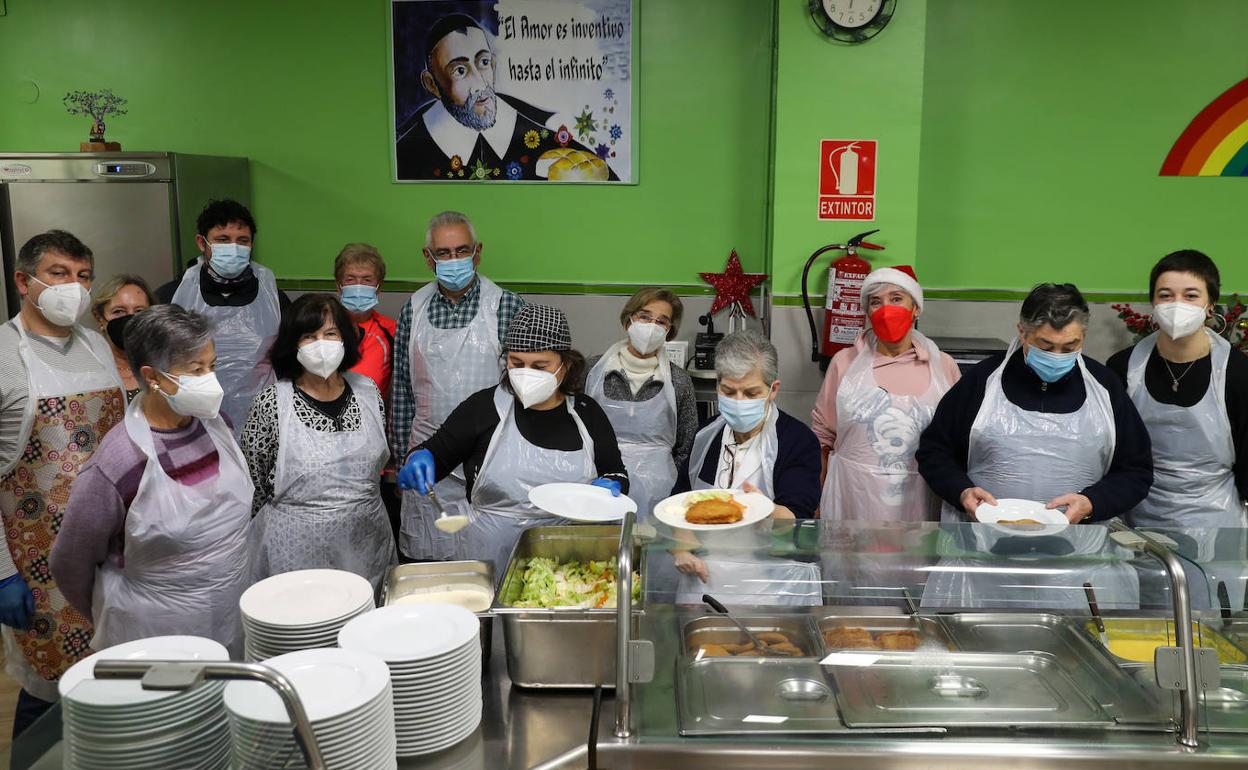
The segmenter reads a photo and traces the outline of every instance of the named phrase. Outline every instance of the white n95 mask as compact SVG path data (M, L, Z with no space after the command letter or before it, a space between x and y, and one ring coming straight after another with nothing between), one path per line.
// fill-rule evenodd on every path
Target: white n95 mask
M345 355L344 343L338 340L320 339L298 347L297 360L308 371L322 378L326 379L337 370Z
M634 349L644 356L649 355L660 348L666 340L668 330L652 322L632 322L627 329L629 339Z
M514 368L508 370L508 376L512 389L521 402L523 407L527 409L548 399L554 394L558 386L556 375L562 368L562 364L555 373L529 368Z
M57 326L72 326L90 303L90 292L77 281L53 285L45 283L32 275L31 279L45 287L36 301L36 307L48 322Z
M1154 306L1154 315L1161 330L1172 339L1177 340L1192 335L1205 325L1206 315L1205 307L1184 302L1174 301Z
M173 375L162 371L163 375L178 384L178 392L174 394L161 391L172 409L179 414L202 419L212 419L218 416L224 393L214 373L199 375Z

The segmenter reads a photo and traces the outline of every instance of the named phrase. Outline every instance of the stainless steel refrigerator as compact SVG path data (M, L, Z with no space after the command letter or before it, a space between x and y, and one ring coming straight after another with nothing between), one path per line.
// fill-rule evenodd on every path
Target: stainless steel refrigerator
M19 311L19 299L11 278L19 248L32 236L50 229L68 230L94 251L96 281L124 272L142 275L153 289L181 273L186 262L195 257L196 218L209 199L230 197L249 206L250 198L248 159L168 153L123 152L117 153L0 153L0 248L4 259L0 281L6 319Z

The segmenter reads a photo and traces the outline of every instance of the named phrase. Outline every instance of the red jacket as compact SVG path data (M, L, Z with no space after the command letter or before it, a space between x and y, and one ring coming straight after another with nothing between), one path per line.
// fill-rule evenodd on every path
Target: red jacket
M393 360L393 347L397 321L374 311L370 317L358 325L361 332L360 353L360 361L351 371L367 376L376 383L383 399L389 402Z

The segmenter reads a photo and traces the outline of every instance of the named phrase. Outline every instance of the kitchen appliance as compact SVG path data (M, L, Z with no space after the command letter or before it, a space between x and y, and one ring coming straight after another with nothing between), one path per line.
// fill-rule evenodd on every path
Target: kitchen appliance
M66 229L94 251L96 278L102 280L122 272L141 275L153 289L181 274L187 261L199 256L195 244L197 216L210 199L231 198L247 205L250 201L249 167L247 158L206 156L164 152L123 152L115 153L0 153L0 252L3 256L3 273L0 280L6 319L18 313L20 300L11 278L19 248L32 236L51 229Z
M977 364L997 353L1005 354L1009 343L996 338L981 337L947 337L933 336L932 340L941 350L952 358L964 375Z

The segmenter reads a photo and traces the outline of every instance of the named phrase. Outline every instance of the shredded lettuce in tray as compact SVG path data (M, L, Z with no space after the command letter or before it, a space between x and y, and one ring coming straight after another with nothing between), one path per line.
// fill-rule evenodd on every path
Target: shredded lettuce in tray
M616 604L616 584L617 568L616 559L583 563L575 561L560 563L553 559L544 557L533 557L524 565L523 584L519 597L511 606L530 608L576 607L583 608L614 608ZM635 602L640 599L640 575L633 571L632 594Z

